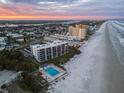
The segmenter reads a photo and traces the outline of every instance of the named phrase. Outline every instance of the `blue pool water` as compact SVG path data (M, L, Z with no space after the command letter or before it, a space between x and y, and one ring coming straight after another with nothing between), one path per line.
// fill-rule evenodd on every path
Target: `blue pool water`
M51 76L55 76L60 73L59 71L52 67L50 67L46 69L45 72L46 72Z

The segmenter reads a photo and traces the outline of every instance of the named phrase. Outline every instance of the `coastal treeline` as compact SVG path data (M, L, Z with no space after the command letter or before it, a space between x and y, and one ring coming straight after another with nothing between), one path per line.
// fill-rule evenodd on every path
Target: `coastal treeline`
M18 71L22 70L20 71L25 71L30 72L36 70L38 67L38 65L33 62L31 62L33 61L29 59L24 56L20 51L12 49L13 50L6 50L0 51L0 67L1 71L2 69L13 70Z

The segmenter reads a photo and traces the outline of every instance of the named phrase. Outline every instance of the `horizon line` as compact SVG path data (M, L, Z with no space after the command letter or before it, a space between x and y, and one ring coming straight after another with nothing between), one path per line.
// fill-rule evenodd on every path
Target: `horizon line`
M47 20L54 20L52 21L57 20L104 20L119 19L124 19L124 16L118 17L120 16L48 16L50 15L42 16L31 16L25 15L21 16L17 15L15 16L0 16L0 20L2 21L3 20L44 20L42 21Z

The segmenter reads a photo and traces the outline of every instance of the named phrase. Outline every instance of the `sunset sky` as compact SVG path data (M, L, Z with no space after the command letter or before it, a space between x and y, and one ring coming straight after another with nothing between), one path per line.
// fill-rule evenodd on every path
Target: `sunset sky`
M124 0L0 0L0 20L62 20L71 19L75 20L80 19L101 19L118 18L124 18Z

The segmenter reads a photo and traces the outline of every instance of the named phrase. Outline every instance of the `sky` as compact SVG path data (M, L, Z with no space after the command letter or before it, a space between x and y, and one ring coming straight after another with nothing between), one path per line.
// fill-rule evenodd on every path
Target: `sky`
M74 20L91 19L101 19L124 18L124 0L0 0L0 20Z

